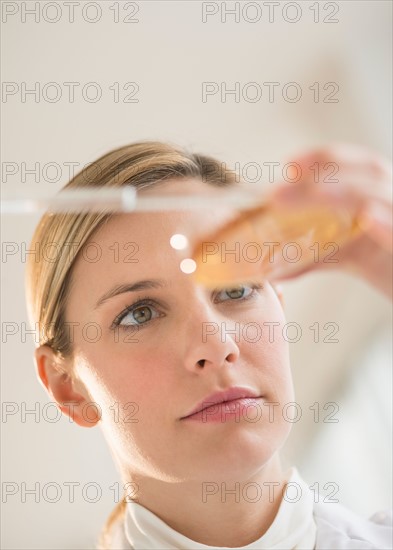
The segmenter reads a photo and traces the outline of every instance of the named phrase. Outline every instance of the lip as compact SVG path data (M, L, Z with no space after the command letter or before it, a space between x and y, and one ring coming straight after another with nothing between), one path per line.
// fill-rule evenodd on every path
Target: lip
M250 388L242 387L232 387L224 391L215 392L206 397L201 401L190 411L184 416L180 418L182 420L194 415L207 408L221 403L228 402L239 399L248 398L258 398L262 397L260 393Z

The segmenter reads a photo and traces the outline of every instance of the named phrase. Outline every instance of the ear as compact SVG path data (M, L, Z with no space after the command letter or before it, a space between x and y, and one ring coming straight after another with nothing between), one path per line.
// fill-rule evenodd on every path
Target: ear
M67 415L80 426L85 427L92 427L96 425L100 419L99 405L91 401L91 399L83 383L72 376L71 371L72 365L67 362L60 360L57 354L47 345L43 345L35 350L35 362L38 375L47 392L58 405L63 414Z

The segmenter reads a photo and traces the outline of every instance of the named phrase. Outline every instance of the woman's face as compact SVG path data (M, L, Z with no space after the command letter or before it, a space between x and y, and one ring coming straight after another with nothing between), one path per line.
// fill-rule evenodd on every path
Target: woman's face
M234 213L222 210L118 214L94 234L84 256L80 255L74 267L66 320L74 324L73 339L75 373L101 411L101 424L110 445L122 466L137 477L147 476L167 481L218 479L256 473L284 443L290 430L290 424L281 407L294 400L287 343L281 335L285 320L281 304L272 286L265 281L263 288L252 288L250 284L213 291L197 285L191 275L183 273L178 266L183 256L170 246L172 234L184 234L193 240L210 232ZM208 409L201 422L184 418L194 406L214 392L228 389L234 386L245 387L255 391L261 398L244 410L221 415L220 421L210 422ZM211 185L195 180L174 180L160 185L160 192L210 193ZM134 291L123 292L102 301L102 297L121 285L135 287ZM102 253L98 261L89 261L98 250ZM154 281L154 285L142 285L141 281Z

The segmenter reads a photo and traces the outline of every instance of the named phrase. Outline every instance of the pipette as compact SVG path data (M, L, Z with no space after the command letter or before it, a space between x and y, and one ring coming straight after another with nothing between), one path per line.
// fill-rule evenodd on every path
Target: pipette
M49 193L47 189L40 187L27 187L20 186L7 190L2 190L1 197L1 214L25 214L42 212L81 212L85 211L94 212L106 211L121 212L147 211L190 210L213 208L223 206L232 206L238 210L249 209L262 200L265 195L264 189L232 189L224 188L216 189L212 188L208 195L166 194L161 194L157 191L146 194L137 191L136 187L126 186L115 188L71 188L62 190L56 194Z

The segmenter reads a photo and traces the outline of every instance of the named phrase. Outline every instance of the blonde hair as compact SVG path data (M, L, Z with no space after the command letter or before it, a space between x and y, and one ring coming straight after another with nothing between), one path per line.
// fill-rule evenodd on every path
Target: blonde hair
M72 359L73 351L65 320L65 310L72 283L72 268L78 255L93 233L115 214L103 212L69 213L45 213L34 231L30 247L38 248L38 262L36 256L30 255L26 267L26 295L28 312L31 325L39 330L39 346L47 345L62 359ZM166 143L151 141L130 144L113 150L102 156L75 176L63 189L81 187L110 187L133 186L139 189L153 186L159 182L169 179L196 178L216 186L220 186L233 184L238 181L235 172L223 168L223 163L211 157L192 153ZM110 549L111 539L110 533L114 523L123 517L126 503L124 498L115 508L109 517L101 534L98 549ZM52 257L48 251L53 246L56 250L56 258Z

